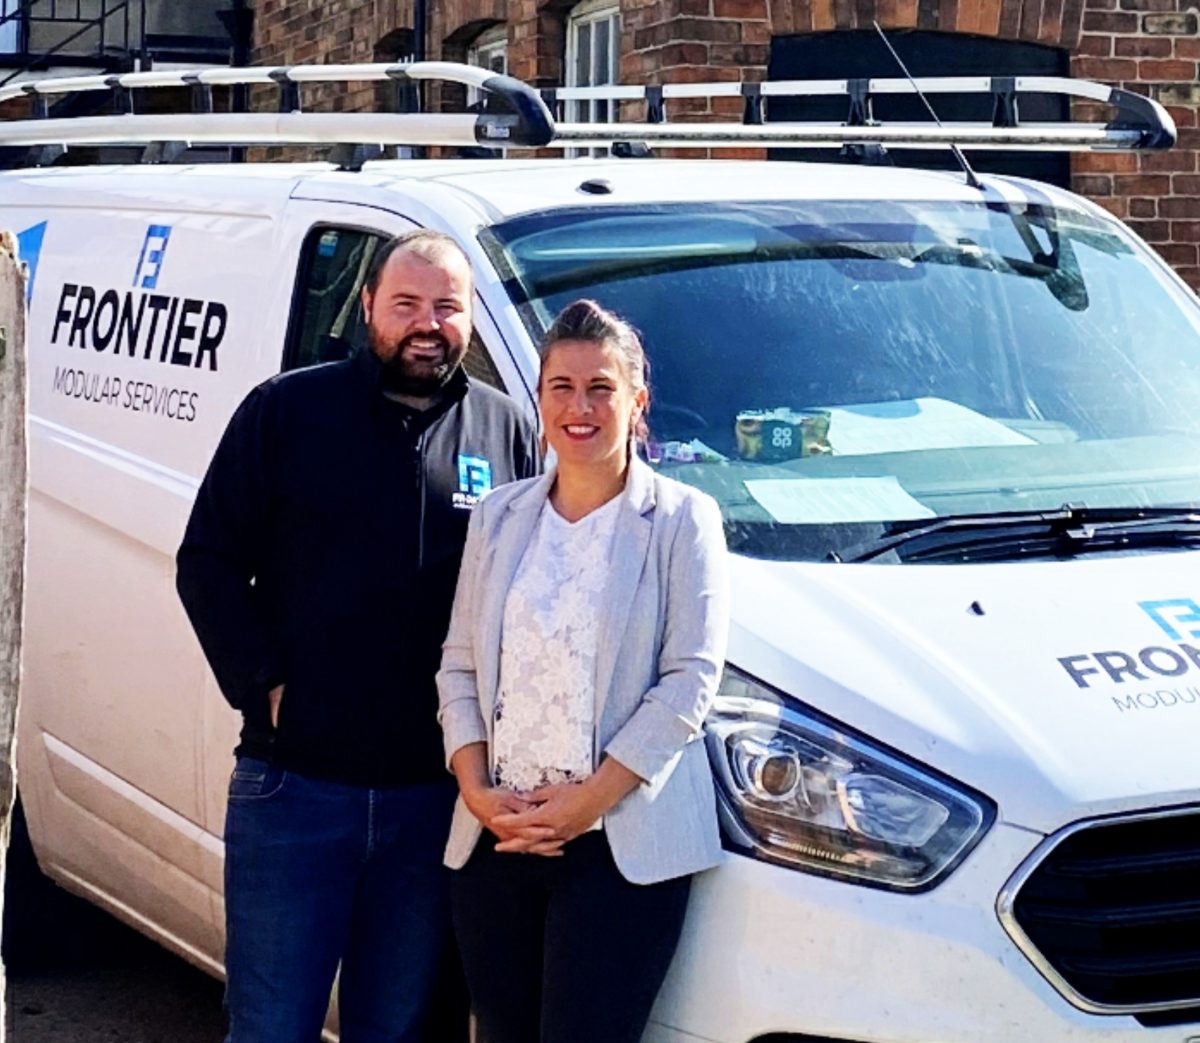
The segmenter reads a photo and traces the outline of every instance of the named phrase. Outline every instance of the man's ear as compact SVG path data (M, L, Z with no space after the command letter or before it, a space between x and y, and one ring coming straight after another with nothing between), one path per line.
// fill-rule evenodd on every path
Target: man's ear
M363 286L360 297L363 310L364 322L369 327L371 320L371 313L373 301L373 295L367 286Z

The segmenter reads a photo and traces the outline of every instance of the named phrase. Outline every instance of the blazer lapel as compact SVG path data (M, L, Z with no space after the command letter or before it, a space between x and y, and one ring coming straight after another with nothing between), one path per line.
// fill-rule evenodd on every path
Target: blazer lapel
M615 528L612 552L612 569L604 600L605 609L599 624L596 660L596 696L595 720L598 726L611 687L618 653L630 619L630 611L645 564L652 531L651 513L654 506L654 474L647 465L635 457L631 463L624 493Z
M505 602L525 550L533 536L540 514L554 480L554 472L549 472L527 490L516 496L506 505L504 517L498 519L490 551L491 559L478 616L480 623L477 634L476 655L481 668L477 680L480 685L481 704L490 735L491 719L499 683L500 647Z

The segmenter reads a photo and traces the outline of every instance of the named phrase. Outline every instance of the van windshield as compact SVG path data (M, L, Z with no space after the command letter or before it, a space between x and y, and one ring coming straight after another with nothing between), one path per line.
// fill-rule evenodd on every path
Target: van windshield
M661 471L710 493L721 505L732 550L758 557L816 561L903 522L982 513L1055 509L1064 504L1122 508L1200 504L1200 307L1119 224L1077 210L1030 204L796 201L623 206L544 212L491 227L480 236L536 341L562 306L580 297L592 297L631 321L642 332L652 366L649 459Z

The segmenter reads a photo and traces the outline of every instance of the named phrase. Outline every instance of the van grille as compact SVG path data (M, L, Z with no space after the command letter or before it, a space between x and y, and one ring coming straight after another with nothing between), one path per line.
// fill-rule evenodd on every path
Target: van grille
M1060 988L1065 983L1085 1008L1128 1011L1194 1006L1200 1001L1200 809L1190 808L1130 819L1091 823L1066 832L1018 886L1005 920L1014 921L1030 944L1025 949Z

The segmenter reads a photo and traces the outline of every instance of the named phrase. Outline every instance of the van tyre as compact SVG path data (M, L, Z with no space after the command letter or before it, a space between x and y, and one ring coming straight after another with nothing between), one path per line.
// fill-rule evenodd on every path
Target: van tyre
M71 950L82 903L57 886L43 874L37 862L30 839L19 794L13 808L4 873L3 924L0 948L5 968L12 973L29 973L62 961L65 952Z

